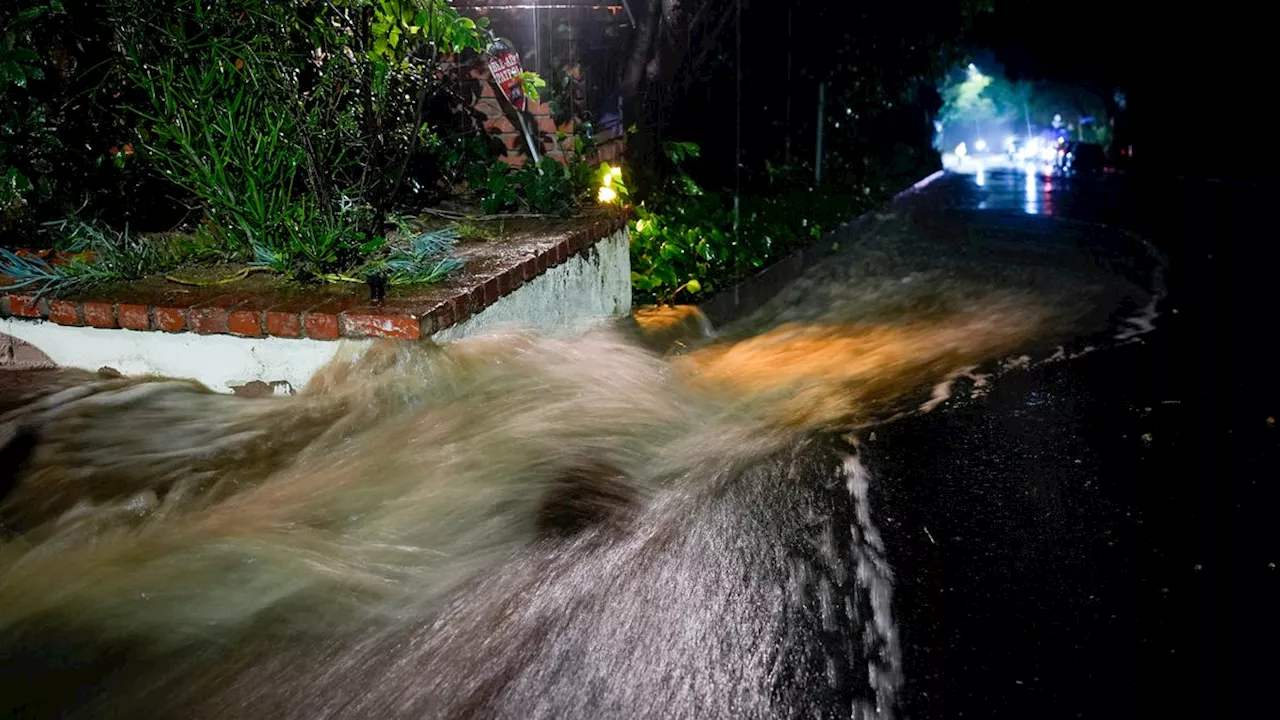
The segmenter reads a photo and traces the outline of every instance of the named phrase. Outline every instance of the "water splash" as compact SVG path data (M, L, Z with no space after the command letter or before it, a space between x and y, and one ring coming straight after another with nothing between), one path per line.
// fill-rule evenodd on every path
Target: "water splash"
M848 491L854 503L854 519L853 534L857 567L856 576L860 588L865 594L869 611L864 616L863 636L868 679L875 700L855 700L851 715L854 720L891 720L895 715L896 700L902 683L902 656L898 633L892 614L893 573L887 559L885 546L872 517L869 495L871 476L856 454L844 457L843 465Z
M892 615L893 573L869 503L871 477L855 453L824 467L812 439L946 403L958 378L987 381L973 369L1003 358L1024 369L1026 346L1102 329L1088 324L1124 300L1160 295L1114 272L1099 274L1096 229L1031 223L976 231L962 222L887 215L831 262L813 269L750 317L718 332L693 308L661 309L636 318L643 343L609 331L558 341L514 333L441 346L378 344L362 355L341 356L297 396L253 400L217 395L191 383L51 370L0 383L0 437L25 455L5 469L14 485L0 504L0 642L15 635L33 647L59 639L22 634L55 627L71 649L114 642L155 663L138 669L143 694L105 694L106 702L165 700L176 717L238 717L269 706L278 717L406 716L469 717L500 706L520 717L679 716L678 708L699 708L707 718L813 716L827 690L854 718L891 719L903 680L901 647ZM836 632L841 604L857 638L842 667L812 653L813 634ZM209 694L193 713L154 687L187 688ZM845 512L831 494L849 503L848 541L830 525Z

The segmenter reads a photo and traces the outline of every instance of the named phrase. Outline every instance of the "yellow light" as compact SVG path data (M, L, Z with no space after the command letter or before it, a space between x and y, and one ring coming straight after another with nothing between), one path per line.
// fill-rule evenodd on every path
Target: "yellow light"
M607 186L603 186L599 188L598 197L598 201L601 203L606 204L614 202L617 198L617 193L611 188Z
M603 178L602 183L604 187L611 187L612 176L610 174L606 174Z
M611 167L609 175L613 177L619 178L621 177L622 171L621 167Z

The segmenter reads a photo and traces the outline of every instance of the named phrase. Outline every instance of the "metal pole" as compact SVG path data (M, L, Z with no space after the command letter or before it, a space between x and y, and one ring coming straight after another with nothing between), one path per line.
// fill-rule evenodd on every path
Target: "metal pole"
M815 183L820 184L822 180L823 146L823 140L825 105L825 82L820 82L818 86L817 120L816 141L815 174Z
M540 154L538 149L539 141L531 132L526 122L523 112L517 108L513 108L517 119L519 123L535 166L540 175L542 171L540 165Z
M736 83L735 120L736 125L735 148L735 181L734 204L734 231L737 232L740 224L740 199L742 128L742 82L743 78L742 61L742 34L741 30L742 18L742 0L738 0L736 4L736 28L735 47Z
M791 132L792 124L791 120L792 92L792 8L788 4L787 15L787 50L786 83L785 122L784 156L786 165L790 166L791 156Z
M534 46L535 64L534 71L542 75L544 70L540 48L540 29L538 0L533 0L533 6L532 10L534 33Z

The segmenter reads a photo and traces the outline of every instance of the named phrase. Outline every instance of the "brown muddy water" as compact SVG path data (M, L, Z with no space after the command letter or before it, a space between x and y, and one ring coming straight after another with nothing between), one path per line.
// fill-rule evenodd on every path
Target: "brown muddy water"
M1038 219L994 222L954 215L917 218L888 216L751 316L715 329L690 308L647 309L624 323L569 340L539 337L519 331L447 345L391 343L341 355L297 396L250 399L216 394L191 382L159 378L109 378L64 369L0 374L0 529L0 703L13 717L306 718L893 717L901 666L892 614L892 573L865 497L871 478L856 457L860 432L903 413L928 411L959 376L972 376L1017 353L1043 353L1079 337L1122 336L1159 293L1159 266L1139 240L1101 228Z

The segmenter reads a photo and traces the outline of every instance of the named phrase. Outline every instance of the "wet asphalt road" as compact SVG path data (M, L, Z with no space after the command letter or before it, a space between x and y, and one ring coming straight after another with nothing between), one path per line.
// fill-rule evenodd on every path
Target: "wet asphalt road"
M1118 225L1142 234L1168 256L1166 296L1155 329L1139 342L1000 376L987 396L971 400L964 392L935 411L882 427L863 452L874 482L872 500L896 572L895 613L903 644L905 683L899 712L903 718L1250 717L1270 715L1264 699L1277 670L1276 621L1280 552L1277 531L1280 429L1266 419L1280 416L1274 342L1279 263L1269 195L1263 190L1208 183L1110 177L1096 181L1028 180L1022 173L990 172L983 177L948 176L942 182L959 183L964 206L994 213L1051 215Z

